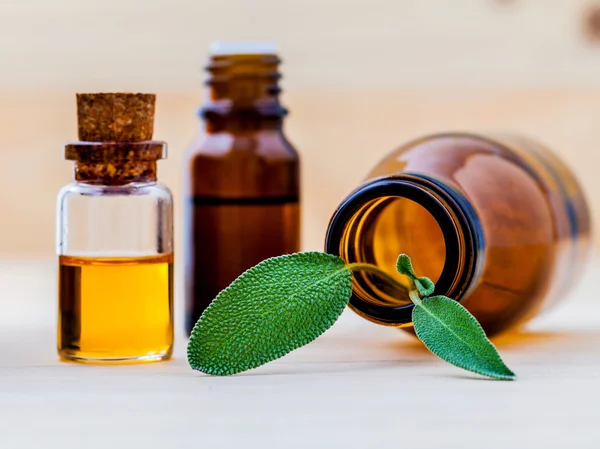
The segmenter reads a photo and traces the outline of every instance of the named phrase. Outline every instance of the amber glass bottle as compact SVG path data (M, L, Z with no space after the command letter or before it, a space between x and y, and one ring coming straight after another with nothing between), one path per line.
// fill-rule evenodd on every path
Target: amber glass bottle
M372 170L367 180L343 201L331 219L326 239L326 250L351 262L368 262L376 264L405 284L407 280L395 271L395 262L399 253L407 253L412 259L417 273L431 278L436 284L436 292L458 300L475 315L489 335L494 335L526 321L564 296L571 283L578 278L589 249L590 220L585 198L574 176L560 160L540 144L514 135L501 136L449 133L426 137L410 142L389 155ZM354 293L349 305L360 315L377 323L400 327L410 327L412 305L405 292L370 273L359 273L354 276Z
M185 229L186 303L185 324L188 334L203 311L222 289L228 286L242 272L269 257L299 251L299 156L283 133L283 119L287 112L279 102L278 69L280 60L271 47L262 45L235 47L221 45L214 48L207 69L208 98L200 112L204 125L197 139L187 151L184 213Z

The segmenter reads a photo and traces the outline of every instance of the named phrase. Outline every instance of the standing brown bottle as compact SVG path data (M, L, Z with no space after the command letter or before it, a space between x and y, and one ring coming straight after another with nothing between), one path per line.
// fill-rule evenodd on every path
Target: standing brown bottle
M287 112L279 102L279 59L273 47L267 44L221 44L213 47L207 70L208 98L200 112L205 126L187 152L184 208L185 232L184 248L186 272L186 297L185 328L189 334L200 316L213 299L239 275L266 258L299 251L299 156L283 133L283 119Z

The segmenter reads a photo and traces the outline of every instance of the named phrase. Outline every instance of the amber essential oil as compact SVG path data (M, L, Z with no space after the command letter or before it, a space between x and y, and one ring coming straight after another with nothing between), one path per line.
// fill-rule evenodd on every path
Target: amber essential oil
M137 362L165 360L171 357L173 337L173 254L167 254L139 257L102 258L59 256L59 305L58 350L60 357L64 360L92 363L120 362L133 361Z

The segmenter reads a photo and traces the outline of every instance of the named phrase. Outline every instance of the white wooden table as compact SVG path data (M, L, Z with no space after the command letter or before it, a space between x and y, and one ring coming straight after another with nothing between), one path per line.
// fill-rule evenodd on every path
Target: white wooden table
M517 335L503 337L495 341L509 366L520 376L516 383L485 380L440 362L409 337L399 331L370 324L347 311L332 329L312 344L276 362L246 374L225 378L209 377L190 369L184 357L185 343L178 319L178 339L173 361L159 364L115 366L89 366L60 363L55 356L55 269L53 261L5 261L0 264L0 448L100 448L328 448L478 448L600 448L600 301L597 295L600 260L596 262L570 300Z

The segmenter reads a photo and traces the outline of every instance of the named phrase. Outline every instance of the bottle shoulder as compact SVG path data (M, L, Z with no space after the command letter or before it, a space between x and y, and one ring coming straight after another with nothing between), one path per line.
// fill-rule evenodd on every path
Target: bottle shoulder
M185 158L189 161L200 160L222 160L253 159L273 160L293 162L299 160L299 153L282 131L267 130L254 133L235 133L225 132L204 134L195 139L188 147Z

